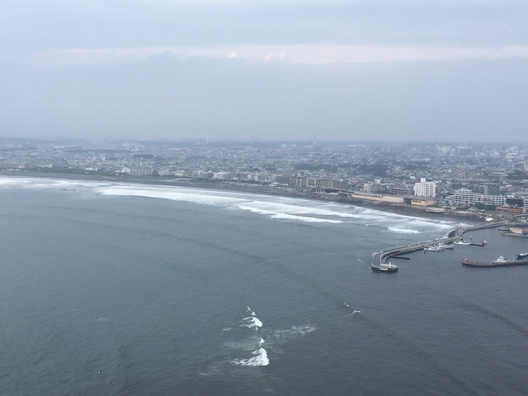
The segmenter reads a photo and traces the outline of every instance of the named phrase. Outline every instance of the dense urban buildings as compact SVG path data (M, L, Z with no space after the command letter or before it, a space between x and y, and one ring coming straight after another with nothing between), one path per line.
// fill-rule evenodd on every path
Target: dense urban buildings
M167 141L119 141L99 143L80 141L50 141L0 138L0 171L4 174L46 175L59 177L106 178L116 180L183 185L193 184L204 187L242 189L267 189L261 192L317 197L342 201L352 200L412 207L441 212L450 210L487 213L494 212L521 214L528 210L528 144L487 144L461 145L457 143L413 144L364 144L341 142L209 142L205 140Z

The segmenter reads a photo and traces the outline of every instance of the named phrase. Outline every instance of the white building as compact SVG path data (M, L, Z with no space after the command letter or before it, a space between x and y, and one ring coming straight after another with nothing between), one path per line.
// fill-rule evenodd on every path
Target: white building
M428 182L427 183L426 178L422 178L421 177L420 182L414 184L414 196L429 197L436 197L436 183L434 182Z
M230 172L214 172L214 174L213 179L220 180L231 180L232 178L232 176Z
M471 206L476 203L480 203L488 205L501 206L506 204L506 197L501 195L497 195L475 194L470 190L463 188L456 191L454 195L454 203L458 206Z

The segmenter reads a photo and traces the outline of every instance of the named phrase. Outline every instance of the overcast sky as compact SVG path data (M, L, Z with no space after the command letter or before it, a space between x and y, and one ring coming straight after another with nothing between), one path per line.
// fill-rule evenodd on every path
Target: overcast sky
M0 0L0 136L29 137L132 138L201 138L209 134L212 139L278 139L311 140L315 134L319 140L390 141L528 141L528 0L117 0Z

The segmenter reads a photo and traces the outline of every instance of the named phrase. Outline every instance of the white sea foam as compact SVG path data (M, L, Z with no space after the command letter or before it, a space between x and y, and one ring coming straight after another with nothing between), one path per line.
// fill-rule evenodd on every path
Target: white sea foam
M343 223L343 221L339 220L335 220L323 218L311 217L295 215L286 213L276 212L271 211L249 206L247 204L243 205L237 205L238 209L246 210L255 213L268 216L273 219L279 219L299 221L305 222L320 223L330 223L334 224Z
M43 188L65 190L89 192L107 196L131 196L189 202L198 204L222 207L229 210L246 211L274 219L310 223L317 223L340 224L346 221L356 225L388 228L390 232L407 233L420 233L438 229L442 230L455 228L456 223L447 221L420 219L410 216L384 212L373 209L356 207L351 205L345 205L329 202L321 202L302 199L283 197L273 197L255 194L201 189L182 187L152 186L112 182L34 178L15 178L5 177L0 179L0 188L22 188L39 189Z
M288 329L284 329L276 330L266 338L273 339L273 341L277 343L281 343L286 342L292 339L305 336L312 332L316 330L316 327L311 325L304 325L300 326L293 326Z
M256 316L256 313L253 311L252 311L250 307L247 307L247 308L246 312L253 316Z
M262 348L262 347L252 353L254 357L247 359L239 359L232 361L236 364L246 366L254 366L252 367L261 366L265 366L269 365L269 358L268 358L266 349Z
M110 186L106 187L102 187L97 189L100 194L114 196L134 196L139 197L163 199L189 202L208 205L223 206L235 203L243 202L244 200L239 198L220 195L214 195L207 192L202 193L194 190L186 190L182 188L152 187L120 186Z
M282 214L276 214L271 216L271 218L278 219L292 220L313 223L327 223L336 224L343 223L343 221L337 220L325 219L313 217L299 216L281 213Z
M255 316L250 316L252 317L247 317L243 319L243 320L248 323L245 323L240 326L251 328L253 328L257 329L262 327L263 325L263 323Z
M295 215L306 215L344 217L355 217L358 215L351 213L327 209L323 207L324 203L318 206L310 205L303 201L295 202L297 200L291 199L294 202L287 203L259 200L254 200L245 204L241 209L243 209L257 212L262 211L266 213L285 213Z
M73 180L46 178L37 178L15 177L7 177L1 178L0 176L0 187L14 187L28 189L51 189L74 190L81 188L94 188L102 186L111 186L112 184L108 182Z
M403 228L393 227L388 227L388 230L392 232L404 234L418 234L421 232L416 230Z
M261 338L256 338L255 336L251 336L242 340L236 341L227 341L222 344L227 348L246 351L253 351L257 348L262 347L262 343Z

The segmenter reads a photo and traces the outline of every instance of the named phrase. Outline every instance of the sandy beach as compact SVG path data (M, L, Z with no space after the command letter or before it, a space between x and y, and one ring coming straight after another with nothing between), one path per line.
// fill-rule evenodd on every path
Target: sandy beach
M386 212L424 218L433 219L443 218L457 220L464 219L464 221L479 224L485 221L476 213L452 211L438 214L426 212L425 208L406 205L396 205L380 202L373 202L350 198L347 194L329 194L325 195L307 192L291 191L285 191L278 188L258 184L229 182L218 180L196 180L161 177L137 177L126 175L121 176L97 174L24 172L17 173L9 172L1 172L0 176L22 178L31 178L35 177L57 179L102 181L124 183L181 187L206 189L259 194L331 202L373 209Z

